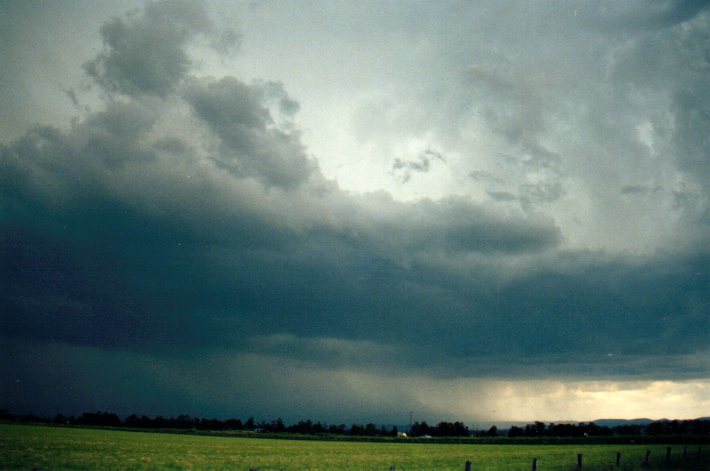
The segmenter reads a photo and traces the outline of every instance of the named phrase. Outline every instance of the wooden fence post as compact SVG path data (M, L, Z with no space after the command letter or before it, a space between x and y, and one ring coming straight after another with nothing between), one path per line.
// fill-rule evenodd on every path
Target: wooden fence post
M644 464L647 466L650 465L651 459L650 461L651 450L647 450L646 453Z
M472 467L472 462L470 461L466 461L465 466L465 471L471 471Z
M578 454L577 457L577 465L578 469L582 469L583 467L583 454Z
M532 465L532 471L538 471L538 458L533 458Z
M622 453L618 452L616 454L616 466L620 466L621 460L621 454Z

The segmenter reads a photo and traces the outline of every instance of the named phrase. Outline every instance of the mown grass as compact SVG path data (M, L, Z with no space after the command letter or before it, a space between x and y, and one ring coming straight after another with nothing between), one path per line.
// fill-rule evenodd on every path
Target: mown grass
M584 469L592 470L641 469L647 448L652 452L652 469L710 469L697 460L697 446L689 447L689 457L682 459L682 446L674 446L671 464L666 464L665 445L481 445L402 443L375 443L332 441L310 441L168 434L99 429L89 429L13 424L0 424L0 469L45 469L57 470L180 469L281 470L389 470L392 465L398 470L463 470L466 461L472 461L474 470L530 470L533 458L539 458L539 471L554 470L559 471L576 469L578 452L584 455ZM615 462L617 452L622 452L622 466L617 468Z

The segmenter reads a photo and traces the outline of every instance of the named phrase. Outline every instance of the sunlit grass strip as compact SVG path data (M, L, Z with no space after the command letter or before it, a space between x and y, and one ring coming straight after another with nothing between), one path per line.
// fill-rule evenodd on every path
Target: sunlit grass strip
M640 469L647 450L651 449L653 469L665 469L665 445L480 445L403 443L399 442L377 443L334 441L260 440L246 438L133 432L114 430L69 428L27 425L2 424L0 428L0 468L84 469L241 469L258 468L262 470L389 470L392 465L398 470L463 470L466 461L472 461L474 470L530 470L533 458L539 458L539 470L568 470L576 468L578 452L584 455L585 469ZM691 447L686 466L681 460L682 447L675 446L674 469L710 469L699 467L695 455L698 446ZM614 468L617 452L622 452L622 466Z

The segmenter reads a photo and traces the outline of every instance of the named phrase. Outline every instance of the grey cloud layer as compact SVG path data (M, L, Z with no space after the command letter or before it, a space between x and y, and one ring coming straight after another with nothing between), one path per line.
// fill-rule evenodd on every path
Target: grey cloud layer
M179 0L167 3L147 3L143 13L140 17L115 18L102 26L101 31L105 49L99 56L85 64L86 71L104 88L110 92L121 92L129 95L144 94L166 96L185 76L189 71L190 61L184 49L186 43L196 34L211 31L211 24L204 10L199 3Z
M411 372L448 377L708 378L709 364L697 359L710 351L710 253L704 247L637 257L561 249L565 236L554 220L537 209L566 195L565 145L549 145L546 132L559 124L548 103L514 73L510 76L483 66L468 70L444 104L431 106L444 142L457 142L468 120L481 119L510 154L511 166L538 176L509 189L500 173L471 169L480 181L502 183L485 190L495 202L519 202L523 210L479 203L461 196L404 203L385 193L352 194L326 179L302 142L294 115L299 105L278 83L197 77L186 50L198 35L217 35L205 12L194 3L149 2L143 12L111 20L101 30L105 49L85 67L105 94L104 109L90 113L68 127L35 127L20 138L0 145L0 312L4 346L37 370L41 360L21 345L44 345L42 351L64 350L68 362L86 363L84 352L113 351L145 376L145 357L179 372L178 359L236 354L245 359L237 371L257 383L262 372L249 366L249 357L269 365L283 357L313 368ZM707 61L708 17L698 9L677 7L657 17L695 20L693 29L672 31L678 43L667 47L651 35L625 43L608 71L622 83L653 87L663 78L639 72L632 59L648 63L648 51L666 47L689 54L669 96L677 126L665 139L679 165L696 181L699 200L707 197L707 81L700 78ZM658 193L661 183L632 181L613 193L630 200ZM395 169L421 173L443 158L431 152L418 161L395 161ZM603 106L585 111L598 117L598 137L615 125L601 120ZM612 133L621 150L640 147ZM458 131L443 124L453 108ZM161 395L169 385L153 385L148 394ZM633 128L638 121L622 121L619 126Z
M286 188L298 185L306 181L315 169L315 164L309 161L299 141L298 137L270 127L273 123L269 110L263 104L266 91L280 92L279 110L288 109L293 103L277 85L273 84L268 88L260 84L246 85L233 78L225 78L218 82L208 84L204 86L192 84L186 94L186 98L195 112L222 141L219 156L214 159L216 163L238 175L254 176L266 184Z

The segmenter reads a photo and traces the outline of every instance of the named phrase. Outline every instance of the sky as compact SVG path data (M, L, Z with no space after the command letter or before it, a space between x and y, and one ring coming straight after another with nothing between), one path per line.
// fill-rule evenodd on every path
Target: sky
M472 426L499 421L696 418L710 412L710 8L701 1L405 1L0 1L0 353L0 409L44 415L100 410L122 414L175 415L404 424L410 420L461 420Z

